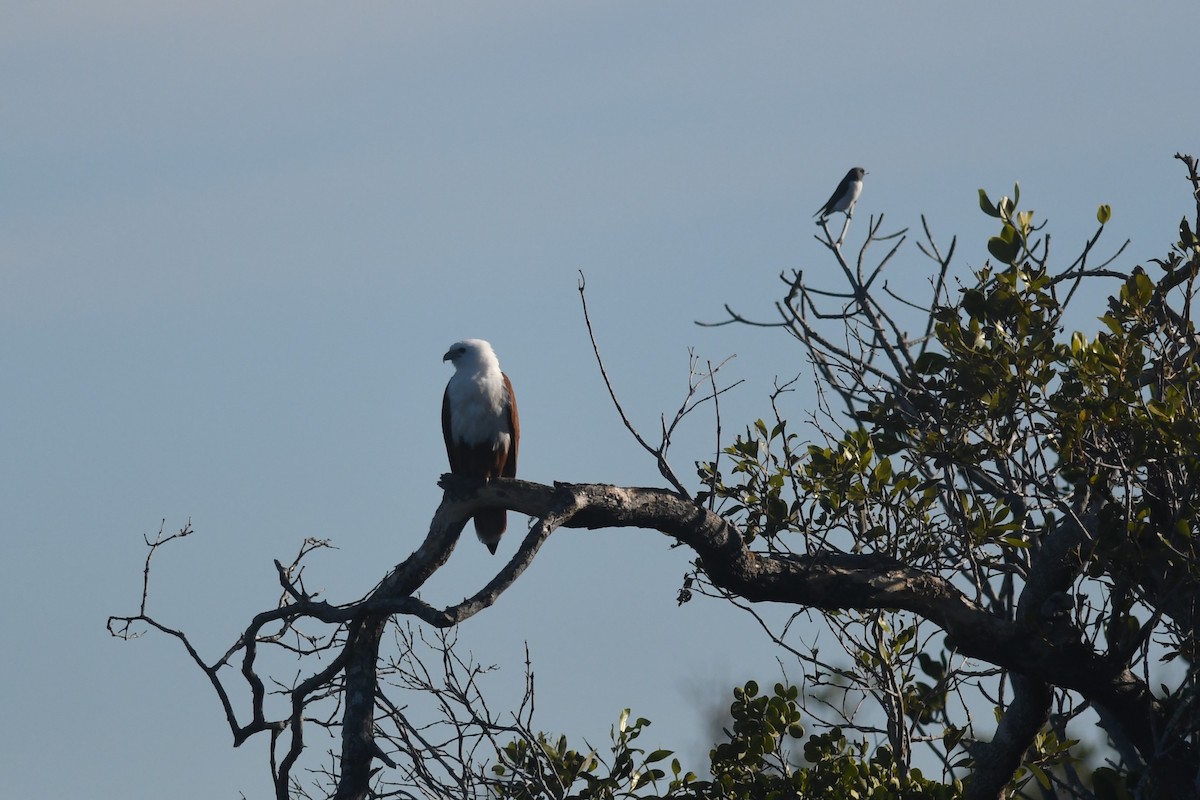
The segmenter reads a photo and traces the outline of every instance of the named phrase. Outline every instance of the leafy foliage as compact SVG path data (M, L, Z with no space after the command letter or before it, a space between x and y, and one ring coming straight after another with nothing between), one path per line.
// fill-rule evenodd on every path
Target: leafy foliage
M1113 213L1107 204L1097 210L1100 227L1077 260L1055 270L1033 212L1019 210L1019 185L995 203L980 189L979 208L1002 225L986 246L994 261L977 269L954 298L940 292L949 263L931 239L922 248L939 266L926 336L910 339L878 293L871 291L895 250L872 269L863 266L868 245L882 240L875 220L856 263L843 258L839 242L826 242L847 278L847 293L810 290L800 272L791 277L781 325L800 341L818 370L819 386L844 403L848 427L825 407L822 441L803 445L778 409L773 424L758 420L723 451L728 465L722 473L716 461L698 465L701 477L749 543L760 540L770 552L878 553L952 580L1000 618L1020 621L1035 636L1063 644L1085 642L1117 669L1144 670L1174 710L1166 719L1179 747L1200 743L1200 706L1195 669L1200 587L1200 341L1190 317L1200 263L1200 245L1185 217L1178 241L1152 276L1141 266L1126 272L1088 265L1088 257ZM867 630L885 618L876 612L831 610L824 615L852 662L841 674L880 703L889 721L887 740L902 765L908 765L907 740L935 743L948 772L973 767L987 732L953 722L948 706L990 700L1005 725L1004 674L971 675L956 661L954 644L912 646L896 638L853 637L847 619ZM1151 790L1157 755L1118 747L1112 762L1125 770L1077 775L1066 725L1090 705L1060 688L1047 726L1030 733L1010 790L1032 779L1047 787L1056 769L1079 795L1118 792L1112 775L1136 775L1143 791ZM1087 287L1102 285L1111 293L1098 332L1067 332L1066 321ZM903 615L894 615L887 630L916 631ZM1165 672L1154 665L1183 658L1183 671ZM821 327L830 318L845 330L838 339ZM841 310L823 310L820 303L844 296ZM793 644L811 670L818 663Z
M944 785L924 779L919 770L901 771L885 746L870 754L866 741L850 742L839 728L809 736L802 746L804 765L795 764L789 744L804 738L798 688L777 683L770 695L761 694L756 681L736 688L730 710L734 725L710 753L710 777L703 780L690 772L684 772L677 757L670 760L670 779L659 765L674 754L662 749L647 754L633 744L650 723L642 717L629 724L630 711L625 710L613 731L609 760L601 760L593 749L586 755L569 748L564 736L552 744L548 736L539 736L540 752L533 754L523 739L506 744L493 771L498 778L493 784L497 797L516 800L571 797L583 800L614 800L618 798L670 798L674 800L772 800L797 797L856 798L863 800L949 800L961 793L961 784Z
M585 754L568 747L565 735L552 742L546 734L538 734L534 747L525 739L516 739L505 745L499 753L499 761L491 768L495 777L491 784L498 797L516 800L533 800L537 798L571 796L589 800L614 800L618 798L644 797L665 778L665 771L658 765L673 753L666 750L656 750L648 754L634 744L651 722L640 717L630 723L630 709L625 709L611 733L610 757L605 761L594 749ZM672 790L694 779L690 773L681 776L678 761L672 760Z

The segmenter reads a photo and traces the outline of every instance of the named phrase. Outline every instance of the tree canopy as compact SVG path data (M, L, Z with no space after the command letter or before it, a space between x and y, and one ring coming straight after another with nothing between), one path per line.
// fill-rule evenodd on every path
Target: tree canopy
M583 797L999 797L1035 787L1075 797L1183 797L1200 795L1200 696L1195 665L1200 584L1200 363L1191 309L1200 262L1200 182L1195 159L1180 155L1195 199L1174 243L1147 265L1124 265L1122 245L1097 255L1111 209L1099 206L1096 233L1068 263L1052 257L1045 224L1020 207L1019 191L995 201L981 189L980 207L999 227L987 246L992 258L965 277L951 271L956 242L942 249L926 225L904 282L888 282L906 253L907 231L886 232L883 217L870 219L856 252L823 221L819 236L837 270L837 285L813 285L802 270L785 274L774 316L762 321L728 307L719 325L754 325L791 338L807 357L822 400L808 421L774 416L752 422L686 482L670 465L671 424L655 444L630 429L657 461L669 489L499 480L485 485L443 475L445 494L424 542L360 601L338 604L315 599L303 587L301 560L324 543L310 540L290 566L277 562L282 601L254 617L225 653L211 661L149 611L147 582L138 613L108 620L114 635L130 636L146 625L179 639L213 685L237 743L262 733L271 738L276 796ZM638 527L663 533L696 554L679 602L709 594L753 611L759 602L783 603L829 627L844 651L837 659L815 652L792 627L767 630L801 674L764 692L753 680L734 690L731 726L700 774L666 750L645 753L636 742L647 721L622 714L606 756L534 728L531 697L507 722L491 711L474 680L480 667L454 651L453 627L498 602L558 528ZM497 505L537 520L513 556L486 586L458 605L436 609L415 593L446 561L472 512ZM340 732L341 751L315 788L302 786L296 768L315 725ZM270 648L300 660L300 677L285 685L283 711L270 704L264 652ZM1106 743L1101 763L1085 764L1066 727L1076 719L1094 721ZM696 380L675 421L721 395L715 372ZM412 719L397 691L435 698L431 720ZM867 724L845 698L869 700L883 724ZM247 710L231 700L234 681L249 689ZM1098 331L1075 331L1069 321L1098 318ZM1104 308L1079 308L1095 296L1107 298ZM150 544L150 556L175 537L162 536ZM778 384L770 406L790 388Z

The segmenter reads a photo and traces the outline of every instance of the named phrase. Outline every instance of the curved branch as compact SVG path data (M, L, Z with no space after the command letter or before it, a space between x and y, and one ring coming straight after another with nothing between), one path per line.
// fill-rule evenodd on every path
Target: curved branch
M341 691L343 699L341 773L336 798L368 797L375 759L384 758L375 736L380 639L393 614L412 614L438 627L452 626L491 605L521 575L553 532L560 528L587 529L634 527L657 531L695 551L698 565L712 585L752 603L770 602L832 610L903 609L929 620L947 633L948 645L964 656L993 664L1037 683L1071 689L1112 714L1148 763L1156 761L1157 733L1168 723L1163 710L1144 684L1126 668L1104 658L1078 637L1049 636L1035 618L1013 621L987 610L944 578L883 554L821 552L810 554L750 551L740 531L727 519L667 489L562 483L546 485L511 478L482 482L443 475L444 496L423 543L364 599L342 607L312 600L292 603L256 615L235 646L215 666L206 665L183 635L143 615L134 617L180 639L217 689L238 742L261 730L271 731L273 742L285 730L290 730L291 742L274 775L278 797L286 797L290 772L304 746L305 707L329 692ZM501 572L471 598L439 611L414 597L415 592L448 559L467 520L481 508L504 507L539 520ZM263 712L265 690L255 671L256 645L274 642L303 617L337 625L341 644L334 660L291 689L288 718L269 723ZM239 727L217 671L238 648L243 650L242 674L253 689L253 722ZM1188 749L1172 755L1162 785L1180 786L1197 754ZM273 619L284 622L280 633L266 637L259 632Z
M936 624L947 633L950 644L963 655L984 661L1041 682L1072 690L1110 710L1121 722L1144 758L1151 762L1158 746L1156 732L1165 722L1163 709L1144 683L1123 666L1113 665L1081 640L1047 635L1036 627L1036 621L1012 621L988 611L943 578L882 554L824 552L811 555L752 552L745 544L739 531L727 520L668 490L591 484L558 483L551 487L520 480L495 481L462 495L450 489L465 508L499 506L540 518L562 508L575 509L559 523L566 528L640 527L660 532L694 549L707 576L717 586L752 602L777 602L829 610L895 608L910 611ZM1173 758L1161 778L1171 784L1183 786L1196 755L1190 750Z

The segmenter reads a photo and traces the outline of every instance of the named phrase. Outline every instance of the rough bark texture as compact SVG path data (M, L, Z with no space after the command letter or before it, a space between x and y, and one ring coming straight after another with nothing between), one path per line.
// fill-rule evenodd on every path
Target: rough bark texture
M992 613L940 577L883 555L825 552L809 555L751 552L733 524L678 494L664 489L561 483L550 486L510 478L486 483L447 475L441 480L445 493L424 542L364 599L344 606L314 600L279 566L287 602L255 616L233 647L213 665L203 661L182 632L165 627L146 614L109 618L110 631L139 620L181 640L217 690L237 745L263 730L271 734L276 798L287 800L293 768L305 747L305 708L317 698L342 692L342 740L336 800L360 800L370 795L376 759L392 764L374 737L378 705L380 641L393 615L411 615L435 627L450 628L492 605L532 562L549 536L560 527L590 529L633 527L656 531L692 549L708 579L716 586L753 603L769 602L826 609L904 609L938 625L961 654L1013 672L1015 695L993 741L978 750L979 776L971 797L995 797L1046 718L1053 687L1072 690L1098 707L1106 728L1150 764L1159 796L1191 797L1198 755L1178 737L1167 746L1159 738L1169 727L1166 713L1144 683L1123 665L1101 655L1066 626L1047 625L1021 614L1016 622ZM477 594L449 608L434 608L414 595L449 558L465 524L479 508L504 507L538 520L505 566ZM304 619L343 626L344 640L333 647L333 659L289 691L291 712L283 719L268 719L264 707L266 691L255 664L259 645L277 641L280 634L265 632L273 625L293 626ZM1069 584L1079 534L1066 530L1048 540L1044 573L1031 574L1027 606ZM219 672L237 654L251 697L251 721L241 726ZM290 736L290 745L275 764L276 743Z
M445 500L434 518L430 536L440 526L459 524L475 507L498 504L542 520L529 534L516 555L488 589L461 605L441 612L431 609L407 610L434 624L453 625L488 605L522 571L554 528L640 527L660 532L694 549L705 572L716 585L752 602L774 602L825 609L905 609L940 626L960 653L1022 675L1020 696L1000 742L993 743L1000 764L1011 764L1029 742L1029 731L1044 717L1049 686L1069 689L1106 709L1148 763L1156 764L1156 783L1185 797L1194 779L1196 755L1189 749L1169 759L1160 758L1157 732L1165 729L1164 711L1143 682L1121 665L1112 663L1076 637L1055 635L1052 642L1037 625L1007 620L989 612L941 578L879 554L822 553L810 556L755 553L746 547L738 530L721 517L667 490L590 484L557 484L551 487L518 480L464 488L450 479ZM1048 560L1044 585L1030 596L1052 593L1070 580L1068 552L1079 543L1079 533L1066 530L1054 545L1063 552Z

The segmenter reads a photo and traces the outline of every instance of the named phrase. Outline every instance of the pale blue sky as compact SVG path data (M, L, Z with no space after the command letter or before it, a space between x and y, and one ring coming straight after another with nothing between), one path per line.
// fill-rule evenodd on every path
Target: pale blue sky
M11 796L266 797L265 738L234 751L215 697L173 641L153 636L122 645L104 633L105 615L136 610L144 536L192 521L199 534L160 555L151 608L213 655L278 594L271 558L290 558L304 536L331 537L340 548L314 559L306 578L335 602L358 598L423 536L446 464L437 422L447 344L469 335L492 340L523 410L522 475L530 479L662 485L652 463L620 428L593 363L574 285L582 268L607 364L633 418L650 433L686 388L688 347L715 361L736 353L727 375L747 382L722 403L727 433L766 413L771 380L808 369L786 338L759 331L696 328L726 303L767 317L784 269L826 269L810 218L850 165L869 170L851 241L872 214L887 213L889 228L917 227L923 211L945 244L960 235L958 270L982 263L992 223L976 210L977 187L1001 194L1020 179L1024 205L1051 219L1056 253L1072 255L1092 228L1097 203L1113 204L1110 242L1134 239L1125 264L1163 254L1189 201L1175 151L1200 151L1200 114L1193 97L1192 3L843 4L672 2L10 3L0 15L0 431L0 517L6 550L0 568L5 646L0 771ZM519 685L523 641L536 661L542 727L602 739L623 706L654 720L652 744L698 749L695 690L777 675L773 651L747 619L712 601L674 604L688 556L651 532L560 532L502 602L463 628L478 659L500 664L496 692ZM502 562L467 540L425 595L448 604L474 592ZM674 460L681 475L713 449L709 419L686 426ZM892 272L923 286L926 264L910 246ZM789 411L801 418L810 394L801 392Z

